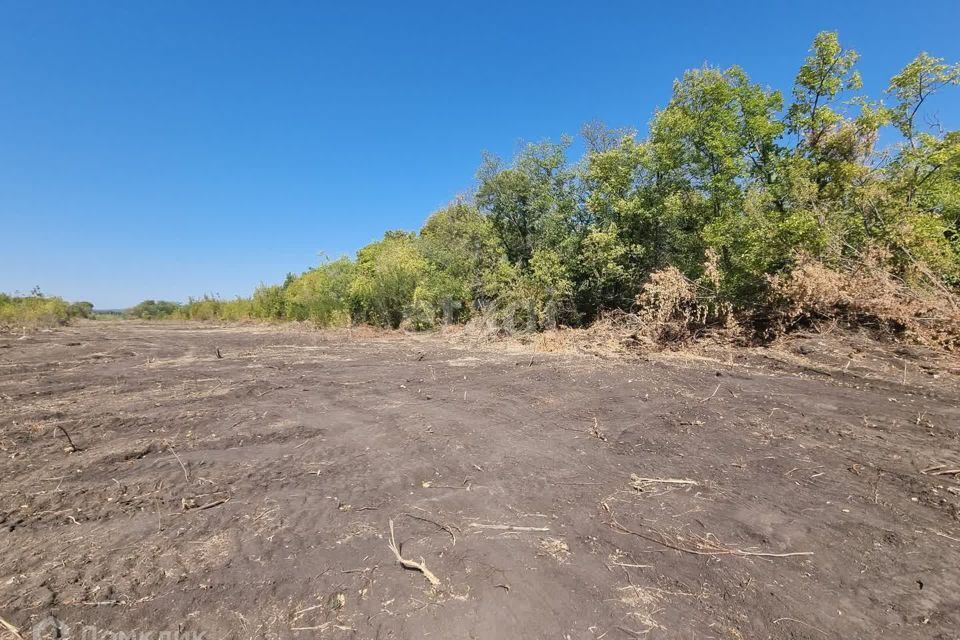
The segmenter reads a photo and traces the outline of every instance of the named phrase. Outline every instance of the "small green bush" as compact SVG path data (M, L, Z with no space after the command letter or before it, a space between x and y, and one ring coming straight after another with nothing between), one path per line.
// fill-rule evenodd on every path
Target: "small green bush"
M149 320L154 319L161 319L173 317L177 313L181 306L179 303L160 300L144 300L133 307L125 311L124 315L129 318Z
M87 309L86 303L71 310L71 306L61 298L44 296L36 291L28 296L13 296L0 293L0 329L49 327L67 324L71 317L81 317L81 312ZM92 312L92 304L88 309Z

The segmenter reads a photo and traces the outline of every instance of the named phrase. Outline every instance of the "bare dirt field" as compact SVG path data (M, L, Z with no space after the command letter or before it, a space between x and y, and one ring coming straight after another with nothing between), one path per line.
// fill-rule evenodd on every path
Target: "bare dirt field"
M607 358L581 353L540 353L531 347L476 344L471 339L161 323L95 322L26 336L0 334L0 614L9 636L81 638L81 629L98 629L102 638L135 631L151 637L257 638L614 639L638 638L799 639L960 639L960 371L956 362L918 350L847 338L801 337L775 348ZM392 520L398 554L390 548Z

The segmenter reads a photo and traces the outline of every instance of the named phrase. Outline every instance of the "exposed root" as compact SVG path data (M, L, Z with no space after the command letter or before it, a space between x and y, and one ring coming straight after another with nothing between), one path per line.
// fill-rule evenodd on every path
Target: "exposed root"
M422 557L420 562L417 562L403 558L395 541L393 520L389 520L390 538L388 545L391 550L394 554L398 562L405 568L420 571L429 582L434 586L439 586L440 580L426 567Z
M69 444L65 449L68 453L79 452L80 448L76 446L66 429L62 426L58 424L54 427L60 430L66 438Z

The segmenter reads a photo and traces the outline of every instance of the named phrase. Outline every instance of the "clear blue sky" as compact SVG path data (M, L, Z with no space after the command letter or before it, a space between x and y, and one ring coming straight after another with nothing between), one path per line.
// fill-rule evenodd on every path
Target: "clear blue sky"
M654 109L667 101L674 77L699 64L742 65L755 80L787 91L816 31L836 28L843 42L859 51L866 90L878 97L888 78L920 51L960 60L960 2L767 2L449 2L248 2L242 1L52 2L0 1L0 291L41 289L72 299L88 299L101 308L128 306L144 298L180 299L209 292L231 297L317 263L317 253L349 254L390 228L415 229L431 211L472 186L483 149L510 156L520 140L555 139L592 119L644 129ZM932 105L946 125L960 127L960 90Z

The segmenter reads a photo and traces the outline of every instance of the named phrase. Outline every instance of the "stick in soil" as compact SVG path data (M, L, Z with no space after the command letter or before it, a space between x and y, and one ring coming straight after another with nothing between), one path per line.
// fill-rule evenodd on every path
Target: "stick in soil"
M55 428L60 430L66 438L69 444L68 452L79 452L80 450L75 444L69 434L64 427L58 424Z
M609 524L615 531L635 536L653 543L658 544L677 551L693 555L706 556L733 555L745 557L756 557L779 558L799 556L812 556L814 552L795 552L779 553L757 552L743 550L735 548L727 548L711 542L706 549L693 549L685 547L635 531L628 529L613 519Z
M175 451L171 445L168 448L180 465L183 471L186 480L189 482L190 479L188 469Z
M395 556L398 562L405 568L420 571L432 586L436 586L440 584L440 580L426 567L422 557L420 562L417 562L403 558L397 545L395 540L393 519L389 520L390 538L388 546Z

